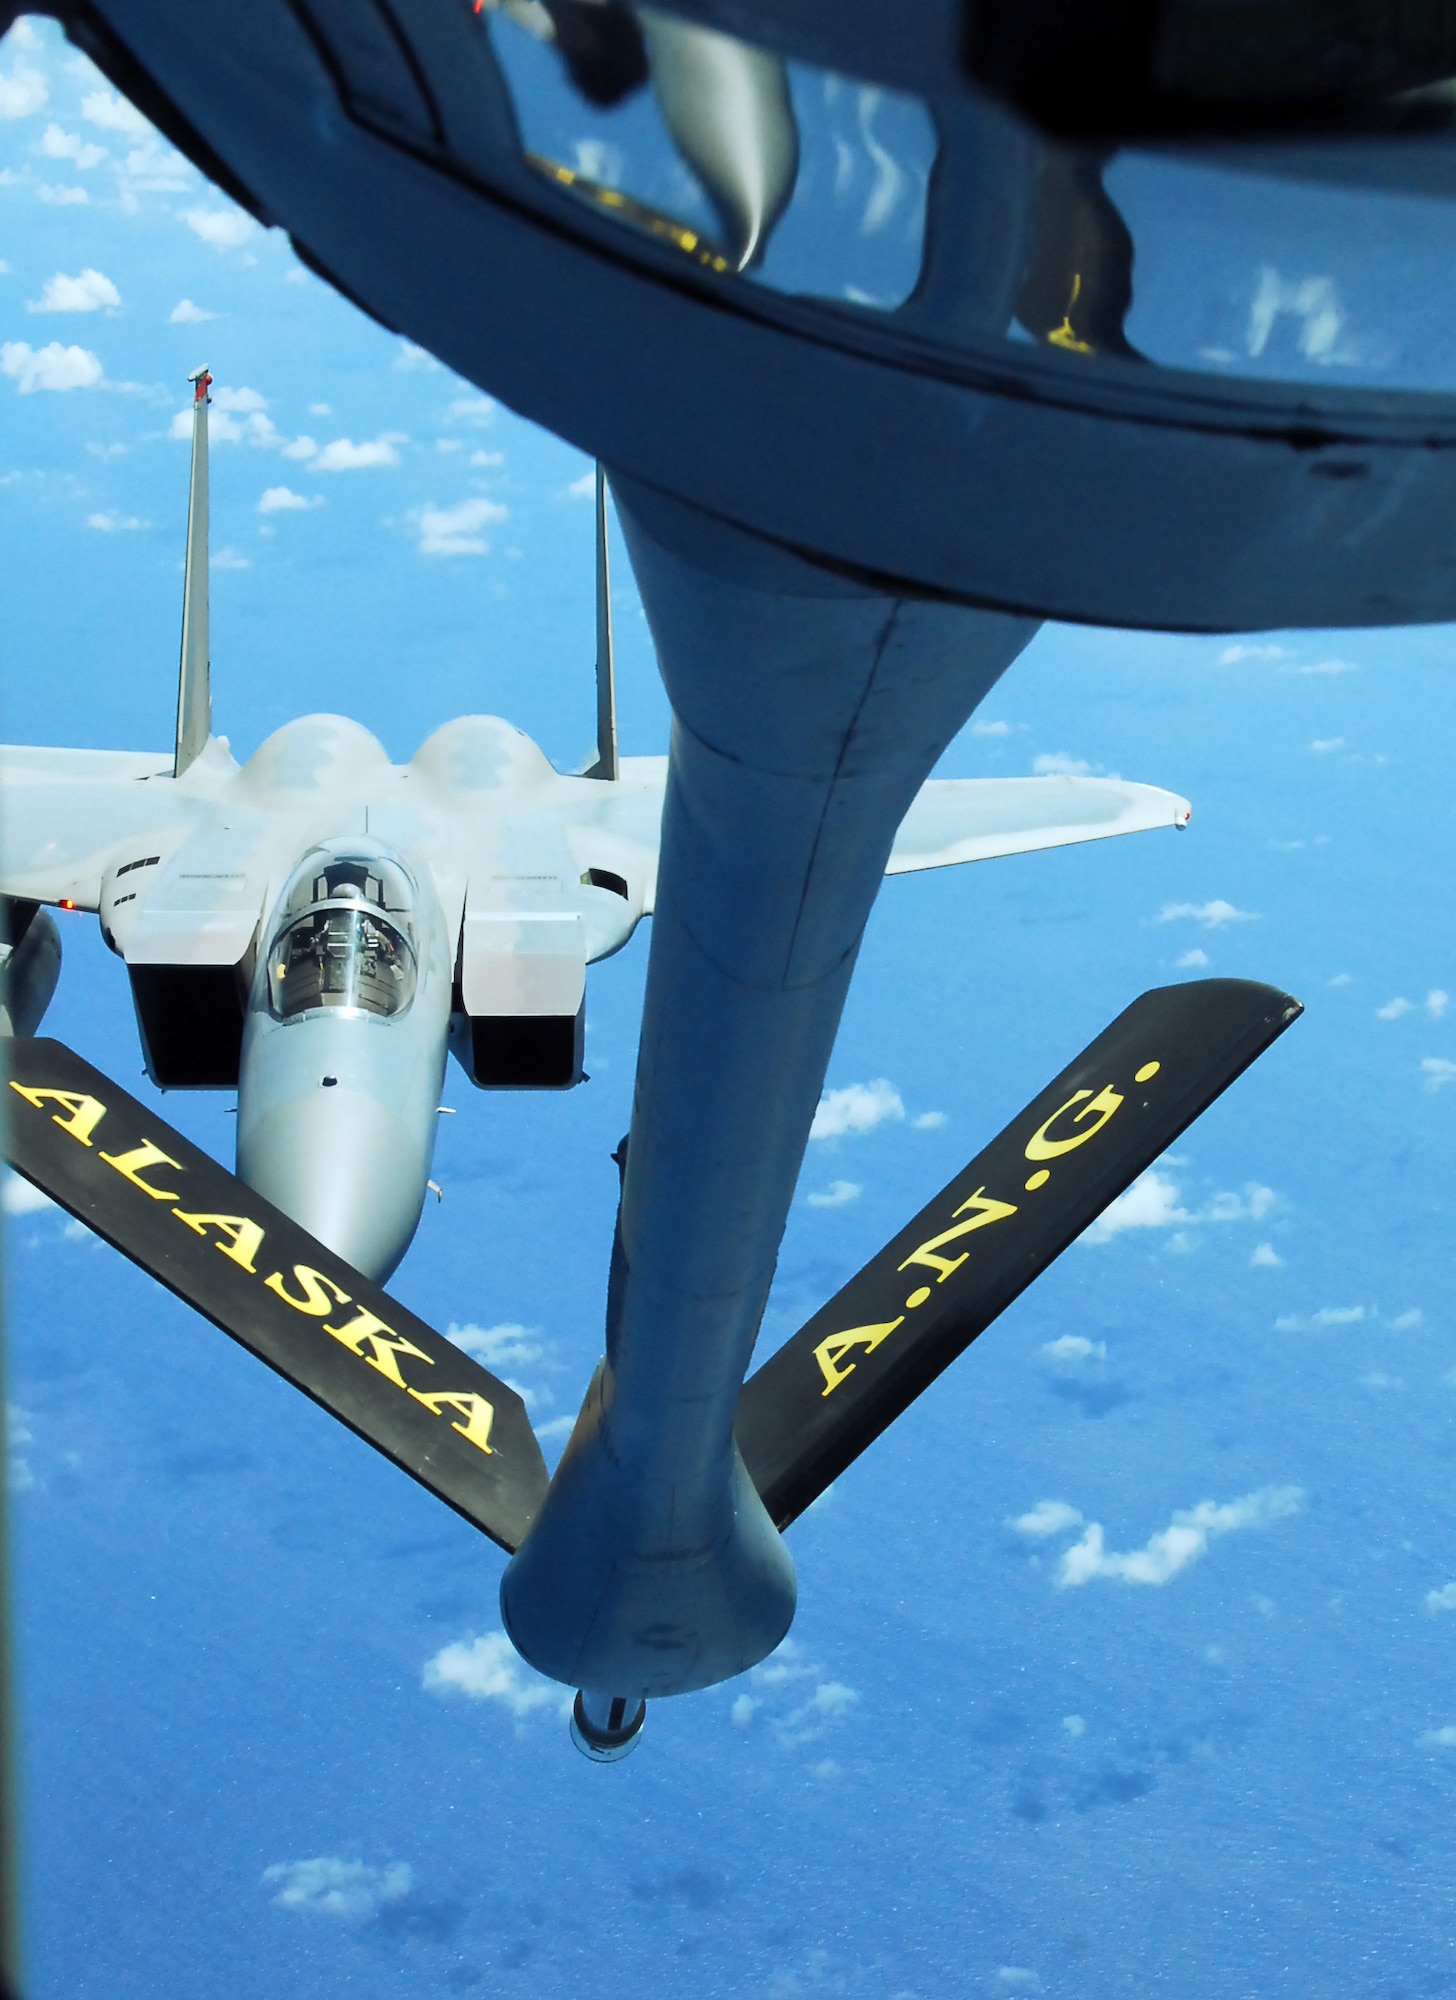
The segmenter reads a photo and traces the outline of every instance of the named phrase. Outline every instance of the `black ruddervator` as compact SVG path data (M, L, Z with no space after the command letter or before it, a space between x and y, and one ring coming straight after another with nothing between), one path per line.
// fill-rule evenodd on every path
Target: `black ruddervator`
M1211 980L1152 990L1134 1002L744 1386L737 1419L738 1447L775 1523L786 1528L1303 1010L1279 989L1243 980ZM546 1492L548 1473L520 1397L58 1041L10 1040L6 1154L20 1173L360 1435L509 1552L521 1542Z

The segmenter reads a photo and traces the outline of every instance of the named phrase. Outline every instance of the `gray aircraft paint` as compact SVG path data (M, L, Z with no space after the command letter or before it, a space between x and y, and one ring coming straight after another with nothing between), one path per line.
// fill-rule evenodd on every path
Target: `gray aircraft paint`
M900 827L936 758L1036 629L1034 621L891 597L846 582L633 486L617 497L674 714L659 887L604 1361L592 1385L539 1518L502 1579L502 1614L515 1646L542 1672L592 1691L633 1698L682 1693L738 1674L768 1654L788 1631L795 1605L794 1568L745 1471L733 1440L733 1420L864 924Z

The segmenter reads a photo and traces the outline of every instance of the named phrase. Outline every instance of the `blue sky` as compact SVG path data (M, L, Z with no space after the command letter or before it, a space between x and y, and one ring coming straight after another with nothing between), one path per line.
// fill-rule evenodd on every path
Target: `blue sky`
M498 1553L115 1255L8 1186L9 1354L30 1987L34 2000L493 1993L938 2000L945 1995L1393 1996L1456 1989L1449 1891L1456 1742L1456 1342L1448 1286L1456 1018L1447 809L1456 742L1449 629L1191 639L1046 628L943 760L954 775L1085 767L1168 785L1193 800L1190 830L890 882L872 921L782 1256L764 1340L788 1334L1138 991L1207 969L1286 985L1309 1009L1289 1035L792 1532L802 1607L789 1645L743 1682L655 1708L637 1756L601 1771L569 1750L557 1691L514 1662L497 1626ZM0 47L0 542L5 740L165 749L174 708L187 450L172 431L197 363L212 365L215 720L240 756L297 712L343 710L403 758L452 714L501 712L570 768L592 733L590 511L583 459L359 317L150 136L50 28L20 28ZM393 1289L530 1390L535 1421L558 1437L597 1355L617 1176L608 1156L627 1120L647 936L588 977L588 1085L566 1096L478 1096L451 1070L433 1203ZM145 1097L123 970L76 916L49 1028ZM618 597L624 747L664 750L668 717L624 558ZM169 1096L165 1115L228 1158L226 1099Z

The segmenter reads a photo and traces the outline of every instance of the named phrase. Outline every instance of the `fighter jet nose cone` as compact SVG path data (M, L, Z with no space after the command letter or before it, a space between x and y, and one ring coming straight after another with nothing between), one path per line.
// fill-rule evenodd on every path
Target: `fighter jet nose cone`
M641 1698L602 1695L582 1689L576 1695L571 1716L570 1731L572 1742L589 1759L596 1762L616 1762L628 1756L637 1746L645 1719L646 1701Z
M433 1133L413 1134L391 1108L329 1075L318 1088L275 1104L256 1120L239 1119L238 1172L241 1178L356 1269L377 1282L385 1282L408 1249L422 1210Z

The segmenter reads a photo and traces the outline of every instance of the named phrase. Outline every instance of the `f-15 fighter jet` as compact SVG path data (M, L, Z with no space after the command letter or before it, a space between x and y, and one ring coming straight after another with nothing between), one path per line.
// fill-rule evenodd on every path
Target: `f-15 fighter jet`
M41 904L98 912L105 942L126 961L147 1072L159 1088L236 1089L238 1176L360 1272L382 1281L411 1243L427 1191L446 1056L451 1054L480 1089L567 1088L581 1081L586 965L620 949L653 905L667 758L618 756L614 708L605 480L596 481L598 753L588 770L563 776L522 732L494 716L464 716L440 728L401 766L362 725L333 714L306 715L275 732L241 766L212 727L207 634L208 371L194 380L192 456L176 742L172 754L61 748L0 748L0 894L9 900L10 936L50 942ZM926 782L901 825L886 872L924 869L1188 822L1188 803L1167 791L1119 780L1052 777ZM8 992L23 970L19 944L0 965L0 1007L14 998L32 1032L39 1014L30 971L24 1002Z

